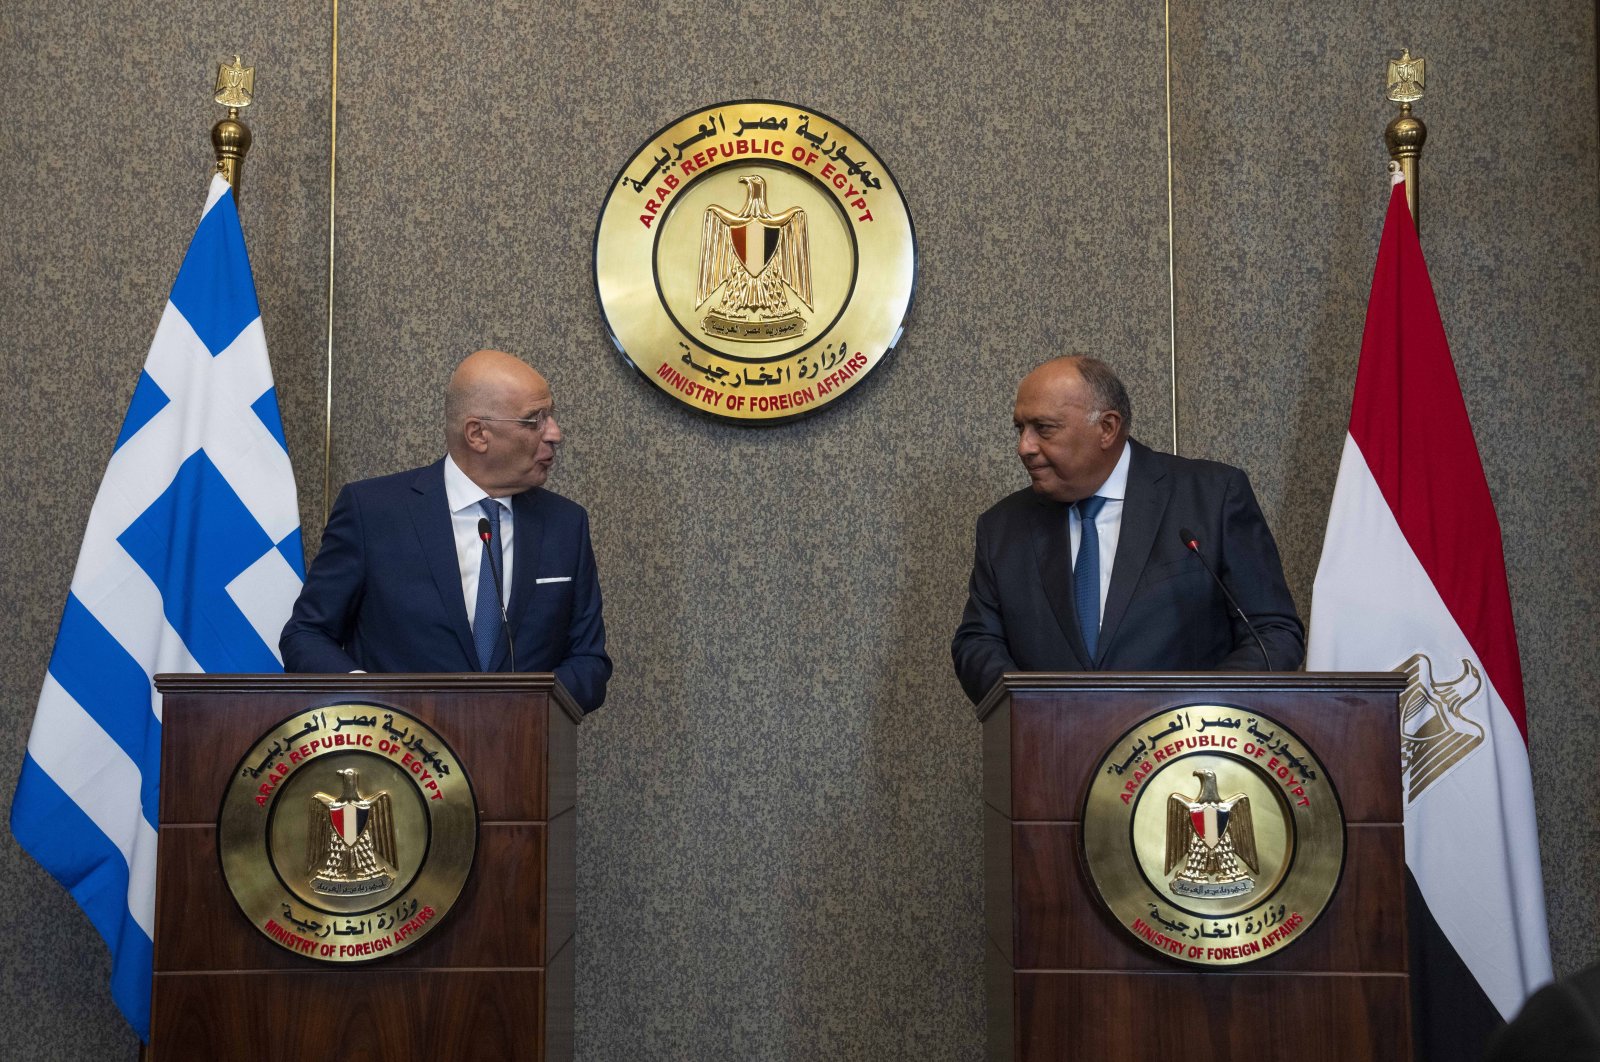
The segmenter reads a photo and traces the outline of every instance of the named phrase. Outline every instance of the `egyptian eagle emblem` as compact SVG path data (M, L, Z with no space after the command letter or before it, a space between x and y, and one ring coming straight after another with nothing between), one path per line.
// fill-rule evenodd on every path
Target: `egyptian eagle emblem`
M1408 781L1408 801L1413 802L1430 786L1485 741L1485 729L1464 714L1463 707L1482 691L1481 674L1470 660L1462 659L1462 673L1449 681L1435 681L1431 659L1420 653L1412 656L1397 668L1406 673L1407 685L1400 699L1402 739L1402 769Z
M1386 80L1387 84L1387 97L1391 102L1402 103L1414 102L1421 99L1424 93L1425 67L1425 58L1412 58L1407 48L1398 60L1389 60Z
M244 68L240 55L235 54L233 64L219 64L214 99L218 104L234 108L242 108L250 105L253 97L253 83L255 68Z
M746 341L770 341L792 338L804 333L807 321L788 299L791 293L809 310L813 308L812 278L806 210L796 205L774 215L767 206L765 180L761 176L748 175L738 178L747 188L747 200L736 213L714 203L706 208L703 221L696 310L720 291L720 300L702 321L702 328L713 337Z
M1254 882L1240 864L1258 874L1259 862L1249 797L1241 793L1222 801L1219 795L1215 771L1203 769L1193 772L1202 782L1199 795L1191 799L1175 792L1169 796L1164 874L1169 874L1181 864L1182 868L1169 885L1174 893L1186 896L1215 899L1242 895L1254 889Z
M337 798L319 792L311 798L307 866L310 888L319 894L335 896L359 896L381 892L392 886L398 874L393 818L389 794L384 791L366 798L359 794L357 769L342 769L337 772L342 778L342 792Z

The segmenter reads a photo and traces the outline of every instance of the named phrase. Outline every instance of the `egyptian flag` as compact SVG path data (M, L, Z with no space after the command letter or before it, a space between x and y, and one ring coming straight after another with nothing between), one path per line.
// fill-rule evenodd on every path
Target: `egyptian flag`
M1414 1031L1419 1062L1453 1062L1480 1058L1485 1039L1552 975L1527 747L1523 685L1498 523L1405 193L1398 176L1392 189L1372 286L1349 425L1314 590L1307 667L1327 671L1404 671L1410 680L1400 702Z

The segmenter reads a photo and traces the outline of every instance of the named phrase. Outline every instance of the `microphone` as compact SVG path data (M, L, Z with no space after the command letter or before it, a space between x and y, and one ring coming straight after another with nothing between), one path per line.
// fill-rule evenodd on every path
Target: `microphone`
M499 566L490 562L489 567L495 583L498 603L500 609L509 652L510 671L516 672L515 650L511 627L505 605L505 598ZM493 537L489 521L486 517L479 517L477 530L480 540L486 545L491 545Z
M1265 670L1272 670L1270 659L1264 644L1253 624L1201 553L1197 539L1188 528L1182 527L1178 532L1183 545L1196 556L1234 610L1246 624L1258 646L1265 664Z

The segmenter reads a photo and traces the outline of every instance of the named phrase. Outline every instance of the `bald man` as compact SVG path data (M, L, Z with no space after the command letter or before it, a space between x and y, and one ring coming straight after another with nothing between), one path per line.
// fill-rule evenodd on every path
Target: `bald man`
M974 704L1008 671L1173 670L1295 670L1304 658L1303 629L1285 582L1276 546L1244 473L1235 467L1155 452L1129 437L1133 414L1126 389L1108 365L1091 357L1064 357L1045 362L1021 381L1014 406L1017 451L1031 485L1002 500L979 518L968 602L951 648L958 677ZM1184 539L1191 538L1254 625L1241 620Z
M600 591L584 508L544 488L562 439L548 382L531 366L502 351L480 350L460 362L445 393L446 457L422 468L349 484L339 494L308 577L279 643L286 669L292 672L399 672L552 671L586 712L602 705L612 665L606 653Z

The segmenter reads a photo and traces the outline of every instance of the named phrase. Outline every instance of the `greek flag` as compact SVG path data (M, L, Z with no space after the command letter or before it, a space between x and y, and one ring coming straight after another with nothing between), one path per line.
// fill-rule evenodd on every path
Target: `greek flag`
M91 511L35 717L11 813L11 829L20 844L74 896L112 951L112 997L142 1039L149 1040L161 712L151 679L158 672L279 672L276 644L304 576L296 494L249 263L231 187L214 176L203 215L171 291Z

